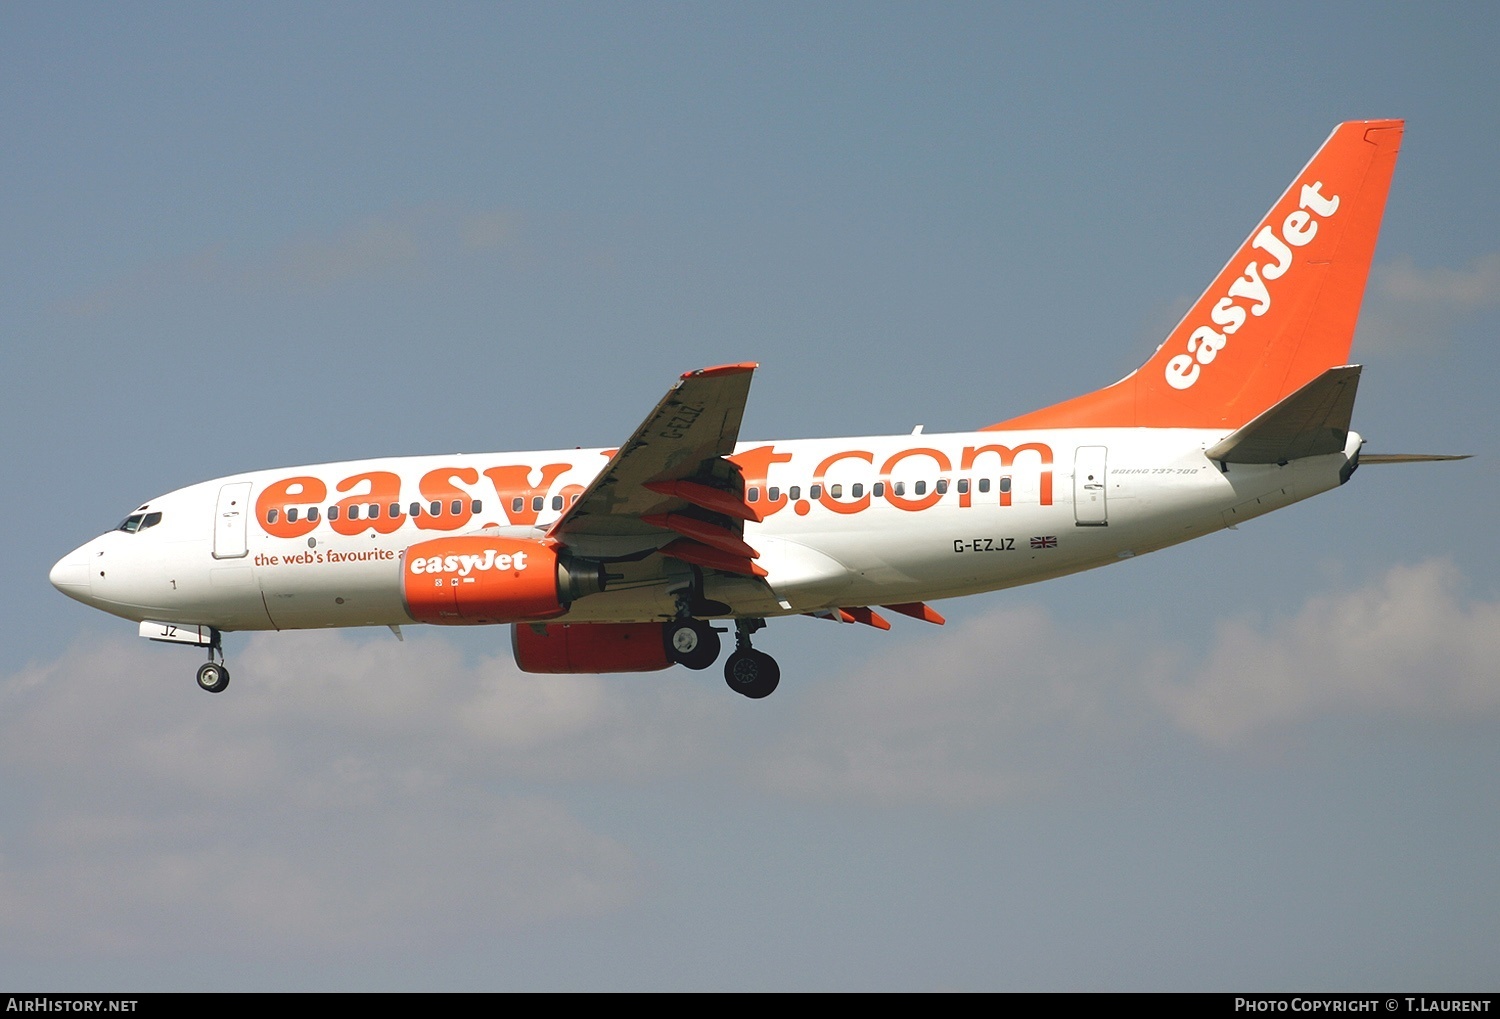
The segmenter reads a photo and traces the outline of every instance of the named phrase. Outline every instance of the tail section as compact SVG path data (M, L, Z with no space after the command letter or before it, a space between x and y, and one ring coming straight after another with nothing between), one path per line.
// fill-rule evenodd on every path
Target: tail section
M1401 120L1351 121L1339 126L1145 365L1114 385L990 427L994 429L1056 427L1186 427L1239 429L1328 370L1348 363L1353 334L1405 122Z

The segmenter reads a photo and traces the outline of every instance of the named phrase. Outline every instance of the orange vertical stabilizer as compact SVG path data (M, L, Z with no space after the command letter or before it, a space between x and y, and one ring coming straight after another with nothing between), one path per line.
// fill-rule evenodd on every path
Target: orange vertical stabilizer
M1355 327L1404 126L1401 120L1350 121L1339 125L1160 347L1143 366L1116 384L994 425L990 429L1094 427L1144 427L1239 428L1331 367L1347 364Z

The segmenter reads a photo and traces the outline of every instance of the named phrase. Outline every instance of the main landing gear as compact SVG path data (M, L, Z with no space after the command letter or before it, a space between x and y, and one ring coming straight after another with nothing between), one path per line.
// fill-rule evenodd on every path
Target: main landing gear
M209 660L198 668L196 679L200 688L206 692L219 693L226 689L230 681L230 674L225 663L220 632L212 628L209 649Z
M736 619L736 649L726 661L724 673L727 685L734 691L752 699L764 698L776 689L780 678L779 666L772 657L751 647L749 635L765 627L764 619ZM694 670L704 670L713 665L721 651L720 633L705 621L689 617L684 617L665 625L663 635L667 657L673 662Z
M764 619L736 619L736 649L725 662L725 680L731 689L749 698L758 699L769 696L778 687L780 676L779 666L769 654L752 649L750 642L750 634L764 627Z
M691 618L681 618L664 626L664 637L667 655L670 660L693 670L703 670L712 666L719 656L721 643L718 633L706 622Z

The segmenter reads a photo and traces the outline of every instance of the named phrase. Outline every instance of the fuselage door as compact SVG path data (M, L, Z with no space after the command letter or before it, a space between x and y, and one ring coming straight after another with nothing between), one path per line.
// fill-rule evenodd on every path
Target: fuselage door
M221 486L215 510L213 557L217 559L241 558L247 555L248 498L252 487L250 482L238 482Z
M1106 460L1107 448L1102 446L1084 446L1076 448L1074 479L1075 522L1077 526L1107 526L1106 485Z

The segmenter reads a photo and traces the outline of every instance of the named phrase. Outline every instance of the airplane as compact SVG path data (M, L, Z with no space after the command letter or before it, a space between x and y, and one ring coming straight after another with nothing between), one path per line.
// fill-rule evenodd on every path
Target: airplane
M1106 565L1228 528L1346 483L1359 465L1461 457L1361 454L1363 439L1349 427L1361 368L1347 360L1404 126L1399 119L1341 123L1152 356L1125 379L1075 398L964 433L741 442L739 434L755 363L726 364L683 374L622 445L612 448L374 459L241 473L154 497L54 565L49 580L68 597L138 623L141 637L207 649L197 685L217 694L229 684L222 634L239 631L384 626L510 624L514 661L531 673L617 673L714 666L731 625L736 645L723 667L727 685L749 698L766 697L780 682L779 664L750 641L771 619L802 614L889 630L885 612L942 624L930 602L1033 583Z

